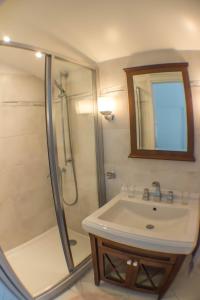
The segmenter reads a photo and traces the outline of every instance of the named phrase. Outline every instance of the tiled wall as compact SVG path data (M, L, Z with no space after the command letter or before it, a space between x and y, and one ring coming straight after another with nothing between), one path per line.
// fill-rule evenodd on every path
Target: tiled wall
M200 82L200 51L181 51L167 50L165 51L155 51L136 54L132 56L105 62L99 64L100 72L100 85L101 93L110 92L114 90L121 90L117 92L109 93L114 99L116 104L115 111L115 118L113 122L109 122L103 119L104 146L105 160L105 171L112 170L116 170L117 178L113 180L106 180L107 190L107 198L110 199L119 192L122 183L149 187L154 180L159 180L162 187L183 191L200 192L200 132L200 86L192 86L192 93L194 113L195 131L195 152L196 162L167 161L161 160L127 158L130 152L130 139L129 120L128 99L126 77L123 68L143 65L174 62L183 62L185 61L189 63L189 72L190 80Z
M45 116L44 99L44 84L42 80L33 76L14 72L15 73L9 72L1 72L0 77L0 164L0 246L5 250L12 248L32 238L48 229L55 224L55 220L50 181L48 177L49 171L46 141ZM26 103L22 105L9 104L8 101L21 101ZM42 105L36 106L30 105L31 100ZM8 102L3 104L4 101Z

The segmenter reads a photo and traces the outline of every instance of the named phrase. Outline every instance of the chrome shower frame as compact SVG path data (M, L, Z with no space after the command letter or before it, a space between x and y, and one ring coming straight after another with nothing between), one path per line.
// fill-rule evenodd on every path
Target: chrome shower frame
M103 142L101 117L97 109L97 89L96 85L97 69L81 63L75 60L41 48L25 44L14 42L7 43L0 40L0 46L11 47L30 51L34 52L39 51L45 55L45 91L46 113L47 135L49 162L55 208L62 245L67 265L68 265L69 271L71 271L70 275L42 294L34 298L30 294L20 281L8 262L2 250L0 248L0 278L14 295L24 300L49 300L53 299L72 286L91 266L91 257L87 258L78 265L79 266L74 267L73 261L70 248L65 219L64 210L62 205L60 188L58 174L58 161L55 136L55 131L52 110L52 74L51 70L54 59L59 59L68 62L75 63L92 71L92 80L94 97L94 115L95 131L96 153L98 192L99 207L106 203L105 190L104 165L103 154Z

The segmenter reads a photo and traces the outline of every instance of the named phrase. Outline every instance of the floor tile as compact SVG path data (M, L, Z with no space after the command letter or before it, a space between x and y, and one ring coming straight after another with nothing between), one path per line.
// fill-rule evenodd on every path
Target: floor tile
M69 290L58 297L57 296L56 300L66 300L70 299L75 296L78 295L78 291L77 291L76 287L74 287L70 289Z
M191 274L193 275L189 275L181 276L177 277L172 286L172 290L173 289L175 294L178 299L179 300L199 300L200 298L200 275L196 274Z
M101 300L99 299L106 300L156 300L158 296L141 293L138 293L134 291L128 290L102 282L99 287L95 286L93 278L93 271L89 271L79 282L77 282L73 288L68 291L55 300ZM173 291L169 290L163 300L178 300Z
M189 275L189 267L190 257L187 257L180 271L175 280L172 284L171 289L174 293L176 296L178 300L199 300L200 298L200 273L199 273L195 270L193 270Z

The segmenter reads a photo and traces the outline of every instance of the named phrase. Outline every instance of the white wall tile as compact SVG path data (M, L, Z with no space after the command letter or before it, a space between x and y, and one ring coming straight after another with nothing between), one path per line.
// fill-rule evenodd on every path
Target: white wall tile
M19 106L8 104L2 104L1 101L25 101L44 102L44 82L33 76L14 74L8 74L4 75L0 74L1 89L0 94L0 163L1 167L0 172L0 234L1 246L3 250L7 250L29 240L37 235L42 233L56 223L50 179L48 178L49 172L48 158L46 140L45 117L45 106Z

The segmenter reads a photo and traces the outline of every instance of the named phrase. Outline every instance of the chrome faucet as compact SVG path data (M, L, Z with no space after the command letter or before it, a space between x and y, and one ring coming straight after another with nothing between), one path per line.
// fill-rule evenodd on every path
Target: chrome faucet
M173 203L174 197L173 191L168 191L167 199L167 203Z
M155 192L153 192L153 197L154 201L159 202L161 201L161 194L160 183L158 181L154 181L152 184L153 187L155 187Z

